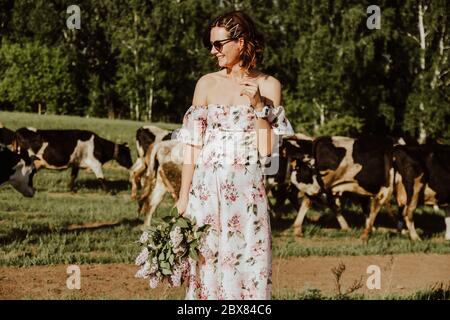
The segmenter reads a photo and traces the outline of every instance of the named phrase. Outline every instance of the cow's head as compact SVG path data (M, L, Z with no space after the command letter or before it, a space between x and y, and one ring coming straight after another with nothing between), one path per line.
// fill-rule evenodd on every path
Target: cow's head
M120 165L128 169L132 167L132 161L130 149L127 143L122 143L124 144L117 144L115 145L114 158Z
M9 178L9 182L15 189L21 193L26 197L34 197L35 190L33 187L33 177L36 172L35 166L33 161L38 158L34 156L30 157L26 151L22 151L21 153L16 156L15 164L12 169L12 174Z
M296 186L302 194L306 194L310 196L315 196L319 195L321 188L318 182L315 166L315 162L312 151L312 140L294 139L287 141L287 150L286 150L289 161L290 171L290 182Z

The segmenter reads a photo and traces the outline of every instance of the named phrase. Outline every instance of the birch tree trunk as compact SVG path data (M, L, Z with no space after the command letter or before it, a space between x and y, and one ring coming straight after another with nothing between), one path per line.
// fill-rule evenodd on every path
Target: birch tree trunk
M420 56L420 70L419 77L420 81L421 99L419 106L420 113L423 114L425 110L424 102L423 100L425 87L424 78L424 74L426 66L426 38L427 34L425 33L424 20L424 14L427 9L427 5L423 6L421 1L418 6L418 24L419 34ZM423 144L426 140L427 132L423 122L422 117L419 117L419 143Z

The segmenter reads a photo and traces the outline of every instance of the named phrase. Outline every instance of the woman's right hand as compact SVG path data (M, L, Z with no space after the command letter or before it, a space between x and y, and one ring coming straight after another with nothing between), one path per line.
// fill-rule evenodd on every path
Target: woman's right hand
M184 215L185 212L187 207L188 201L188 197L186 197L184 196L179 198L176 204L176 209L177 207L178 214L183 215Z

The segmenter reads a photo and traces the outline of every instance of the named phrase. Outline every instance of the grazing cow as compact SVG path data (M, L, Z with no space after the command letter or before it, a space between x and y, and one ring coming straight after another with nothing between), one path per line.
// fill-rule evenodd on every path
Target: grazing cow
M171 132L152 125L150 125L139 128L136 133L136 143L138 156L136 161L133 165L130 171L131 195L131 199L136 199L137 195L138 187L140 184L142 175L145 173L148 166L151 148L154 143L159 142L165 140L170 140L171 136Z
M69 183L69 187L72 192L76 191L75 180L78 174L80 168L90 168L101 182L103 188L107 190L106 184L102 170L102 165L107 162L114 159L123 167L130 168L132 164L130 150L127 144L117 144L102 138L90 131L82 130L37 130L33 128L22 128L16 131L16 135L15 148L19 150L27 150L30 155L35 155L40 159L34 162L38 170L41 167L52 169L61 169L72 168L71 179Z
M6 146L11 145L13 145L12 144L14 140L14 131L11 130L4 127L2 123L0 121L0 144L2 144Z
M450 200L450 145L445 145L434 144L432 145L408 146L395 146L393 151L395 174L395 194L399 208L401 211L412 240L421 240L414 227L413 214L417 206L421 204L442 207L446 209L447 215L445 219L446 225L446 240L450 240L450 212L449 208Z
M268 203L273 217L275 220L280 218L286 200L288 199L294 208L298 208L299 190L290 182L291 170L291 163L293 160L291 152L291 144L301 140L310 141L314 140L312 138L300 133L296 133L294 136L283 138L279 146L278 150L274 150L274 152L268 160L263 162L265 166L271 166L273 158L277 158L278 164L278 169L275 175L264 175L264 182L267 194L271 194L275 200L275 204Z
M33 197L35 191L33 187L33 177L36 171L32 157L31 159L25 151L20 154L15 153L0 144L0 186L9 183L18 191L26 197Z
M393 189L394 171L392 165L392 140L380 138L366 138L356 139L345 137L319 137L313 141L303 140L294 141L290 140L288 153L295 158L291 181L300 191L305 196L294 224L295 235L302 235L302 223L307 211L311 206L313 197L320 197L323 192L336 215L341 228L345 230L349 228L347 223L342 215L341 197L345 194L354 194L370 200L370 210L361 239L367 240L372 229L375 218L382 205L389 201Z
M139 213L146 215L145 222L146 226L150 225L153 214L167 192L171 194L175 201L177 201L181 183L181 173L183 162L183 143L176 140L171 140L167 141L163 141L154 144L149 157L150 161L144 178L145 180L143 190L139 202Z

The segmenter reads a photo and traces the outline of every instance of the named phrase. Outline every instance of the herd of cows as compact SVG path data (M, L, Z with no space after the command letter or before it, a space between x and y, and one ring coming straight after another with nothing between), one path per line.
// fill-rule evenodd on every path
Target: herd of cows
M348 224L342 214L343 199L348 196L358 197L366 214L366 224L361 238L367 241L378 213L383 205L390 207L391 198L395 200L399 208L399 222L403 219L412 240L421 240L414 227L413 215L418 205L431 205L446 210L445 222L446 226L445 239L450 241L450 146L441 144L409 145L384 137L367 137L353 138L337 136L325 136L314 139L299 134L283 139L279 151L271 157L278 157L279 167L277 174L265 177L266 190L276 199L275 208L289 198L293 204L301 203L293 226L296 236L302 236L302 225L307 211L317 201L324 202L333 210L342 229L349 229ZM128 144L118 144L100 137L91 131L79 130L39 130L32 128L23 128L13 131L0 125L0 184L9 183L26 197L34 196L33 176L39 168L60 169L71 168L70 191L76 191L75 180L80 168L89 168L93 171L103 188L107 189L101 166L108 161L115 160L122 166L130 170L131 198L139 201L139 214L146 215L145 224L149 226L153 214L168 191L176 202L181 182L183 144L173 139L173 132L149 125L139 128L136 133L137 159L133 165Z

